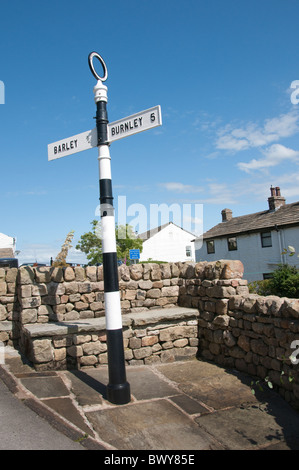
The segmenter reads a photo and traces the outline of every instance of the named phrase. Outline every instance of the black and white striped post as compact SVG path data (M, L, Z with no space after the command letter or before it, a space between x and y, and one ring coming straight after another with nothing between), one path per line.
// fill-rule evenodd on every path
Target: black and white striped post
M101 56L94 51L89 56L89 65L92 72L97 80L97 84L94 88L95 101L97 106L96 119L99 172L102 243L103 261L104 292L106 323L108 362L109 382L107 388L107 398L111 403L118 404L127 404L130 400L130 386L126 379L122 324L121 309L118 278L118 270L116 242L111 173L111 161L108 138L107 87L102 83L108 78L107 68L105 63ZM104 76L100 77L95 70L93 63L93 58L97 58L100 62L103 68Z
M100 181L100 199L101 215L104 282L104 293L106 321L109 379L107 390L107 399L116 404L124 404L130 402L130 386L126 379L125 362L123 339L121 309L118 280L118 270L113 202L109 145L112 141L162 125L161 108L156 106L114 122L108 125L107 104L107 88L103 83L108 77L106 64L98 53L92 52L88 58L90 68L97 81L94 91L97 109L96 118L96 128L91 130L48 144L48 161L54 160L98 146L98 154ZM93 58L97 58L100 62L104 72L104 76L100 78L93 65Z

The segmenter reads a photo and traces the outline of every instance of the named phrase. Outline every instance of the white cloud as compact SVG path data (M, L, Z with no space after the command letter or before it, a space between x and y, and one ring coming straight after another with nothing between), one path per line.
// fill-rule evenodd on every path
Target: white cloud
M216 204L234 204L237 202L229 185L222 183L211 183L209 184L208 185L208 191L209 197L204 201L205 203Z
M204 190L203 188L198 186L188 185L178 182L167 182L165 183L160 183L159 186L169 191L174 191L180 193L188 193L201 192Z
M19 190L13 191L9 191L5 193L5 197L9 197L7 198L14 197L33 196L41 196L46 195L49 193L45 190L31 189L33 190L23 191Z
M288 203L288 198L295 199L293 198L299 199L299 173L293 172L287 172L289 173L281 174L277 179L278 181L282 191L282 195L286 198Z
M249 200L250 203L261 202L261 201L265 203L265 210L267 207L267 200L270 195L270 186L280 186L282 196L286 198L286 203L299 200L299 172L288 172L285 168L285 172L277 174L273 173L265 175L253 176L247 176L237 181L229 186L224 184L223 192L227 197L230 194L234 196L234 202L240 204L238 203L247 204ZM222 202L224 208L227 203L225 198ZM219 195L220 193L220 184L219 186Z
M219 156L219 152L217 151L213 152L211 152L205 155L204 154L204 158L209 159L207 160L212 160L217 158Z
M201 215L192 217L193 216L187 216L183 214L182 228L187 231L197 236L198 237L202 235L203 233L203 210L201 206L200 211L201 209Z
M260 127L255 123L248 123L244 128L232 128L232 126L227 126L219 131L216 143L216 148L224 150L239 151L268 145L282 138L289 137L299 131L298 121L299 117L298 112L294 111L289 112L274 118L265 120L264 124Z
M205 188L205 197L198 199L188 199L177 201L181 203L200 204L222 204L226 205L231 204L235 204L238 202L234 194L235 193L231 186L224 183L209 182Z
M208 207L215 205L223 208L228 207L233 210L240 210L239 214L234 215L243 215L268 209L268 197L270 197L270 186L280 186L282 196L286 198L286 203L290 203L299 200L299 171L288 172L286 167L284 172L274 173L271 167L268 174L254 174L253 177L250 171L244 178L234 180L229 183L207 180L206 183L204 197L193 198L177 200L178 203L203 204L205 215L205 221L208 217L208 212L213 213L213 209ZM217 217L211 224L211 226L221 221ZM286 149L284 154L289 156L293 153ZM274 154L275 146L273 150Z
M241 170L247 172L254 170L260 170L278 165L284 161L288 160L294 162L298 161L299 157L299 152L292 149L284 146L280 144L273 144L268 148L262 151L264 158L258 159L252 159L249 163L239 162L237 166Z

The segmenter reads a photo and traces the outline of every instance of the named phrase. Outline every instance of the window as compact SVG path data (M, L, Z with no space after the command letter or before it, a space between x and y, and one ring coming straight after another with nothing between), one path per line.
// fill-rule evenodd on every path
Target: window
M262 247L272 247L272 245L271 232L262 232L261 235L261 241Z
M186 257L191 257L191 253L192 255L191 250L191 246L186 246Z
M215 247L214 240L211 240L206 242L207 248L207 253L210 254L215 253Z
M229 237L227 240L228 246L228 250L231 251L237 250L237 241L236 237Z
M272 273L263 273L263 280L270 279L274 276L273 275Z

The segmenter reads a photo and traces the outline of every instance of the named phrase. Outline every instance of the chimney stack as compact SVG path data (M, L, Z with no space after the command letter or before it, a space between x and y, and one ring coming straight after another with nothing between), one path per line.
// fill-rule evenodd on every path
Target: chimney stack
M269 209L270 211L274 211L278 209L282 206L285 205L285 198L281 196L280 188L278 187L273 188L272 185L270 189L271 195L268 199Z
M226 222L231 220L232 218L232 210L226 208L221 211L222 217L222 222Z

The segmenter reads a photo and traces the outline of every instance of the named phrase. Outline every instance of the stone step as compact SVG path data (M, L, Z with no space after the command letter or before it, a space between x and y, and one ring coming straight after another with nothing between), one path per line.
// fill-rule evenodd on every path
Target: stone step
M23 330L29 337L33 338L53 336L60 336L71 334L105 330L105 317L101 317L99 318L82 319L74 321L55 322L45 323L36 323L23 325ZM198 310L193 308L173 307L174 308L156 309L142 312L125 314L122 318L123 327L128 327L143 326L165 322L169 322L181 320L187 320L193 318L197 318L199 314Z
M198 339L198 320L199 312L195 308L173 307L172 308L156 309L123 315L123 322L125 358L128 364L147 364L159 362L170 362L177 360L195 357L197 353ZM107 363L107 342L105 317L51 323L29 324L23 325L22 332L22 344L23 350L38 370L42 370L89 367Z

